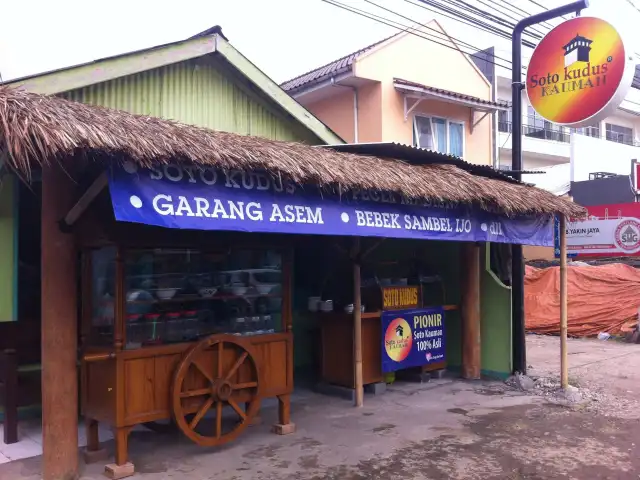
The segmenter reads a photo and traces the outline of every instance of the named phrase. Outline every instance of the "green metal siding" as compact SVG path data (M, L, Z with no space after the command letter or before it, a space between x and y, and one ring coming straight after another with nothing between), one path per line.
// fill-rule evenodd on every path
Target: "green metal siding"
M16 320L17 304L17 250L18 246L17 239L17 181L13 175L4 175L0 180L0 243L1 247L0 252L0 322Z
M213 129L286 141L298 141L314 144L320 143L318 139L301 126L276 105L252 92L249 84L244 85L221 63L206 57L179 63L60 94L64 98L85 103L123 110L133 113L160 117Z

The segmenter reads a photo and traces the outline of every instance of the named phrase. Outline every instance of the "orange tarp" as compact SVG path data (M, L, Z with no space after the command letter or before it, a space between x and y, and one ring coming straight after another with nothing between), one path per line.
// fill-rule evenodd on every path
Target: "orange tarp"
M640 303L640 270L623 264L611 264L600 266L567 266L568 300L568 335L576 337L594 336L601 332L606 332L615 335L633 330L637 322ZM560 313L559 308L559 267L540 269L527 266L525 280L525 314L527 331L548 334L559 334Z

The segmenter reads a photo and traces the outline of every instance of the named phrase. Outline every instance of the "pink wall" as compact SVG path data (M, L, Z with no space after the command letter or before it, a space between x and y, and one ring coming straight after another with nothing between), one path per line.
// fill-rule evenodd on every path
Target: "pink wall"
M479 164L492 164L492 118L490 114L475 126L472 134L470 126L470 109L457 104L433 100L423 101L405 121L403 96L392 86L394 77L429 86L491 100L491 86L467 57L458 50L442 46L411 34L399 36L356 59L354 67L355 76L364 80L364 85L359 87L358 142L392 141L411 144L413 140L413 118L415 114L433 115L465 123L465 139L464 154L465 160ZM298 99L302 104L348 142L354 142L353 115L353 93L345 88L328 87L327 98L306 105L303 97ZM438 41L453 46L443 32ZM442 32L440 26L434 21L427 26ZM476 113L476 122L482 114ZM433 37L434 31L425 32Z
M344 87L334 87L326 87L331 88L336 91L332 95L310 104L304 106L312 113L348 143L354 143L354 101L353 97L354 93L352 89Z

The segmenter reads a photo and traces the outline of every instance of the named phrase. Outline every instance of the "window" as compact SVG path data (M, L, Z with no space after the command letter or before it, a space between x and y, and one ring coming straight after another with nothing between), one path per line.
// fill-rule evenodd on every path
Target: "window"
M511 132L511 125L512 119L511 115L512 111L510 110L500 111L498 113L498 127L500 132Z
M596 138L600 138L600 126L599 122L597 122L593 124L588 126L577 128L575 130L576 133Z
M633 129L631 128L608 123L606 123L606 139L612 141L629 145L633 145Z
M535 138L564 142L569 142L569 130L565 127L553 124L545 119L536 112L531 105L527 105L527 115L524 121L523 129L523 133L527 136Z
M418 147L436 151L447 154L462 157L464 153L464 123L458 122L436 117L416 116L414 118L414 144Z

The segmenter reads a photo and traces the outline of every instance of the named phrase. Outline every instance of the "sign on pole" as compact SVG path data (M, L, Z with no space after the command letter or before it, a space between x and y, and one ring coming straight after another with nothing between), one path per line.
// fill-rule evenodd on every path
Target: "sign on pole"
M635 69L635 63L632 50L627 48L620 33L608 22L602 19L593 17L576 17L560 24L547 33L534 50L527 71L526 91L531 105L538 114L551 122L561 125L575 127L588 126L614 112L625 97L631 86Z

